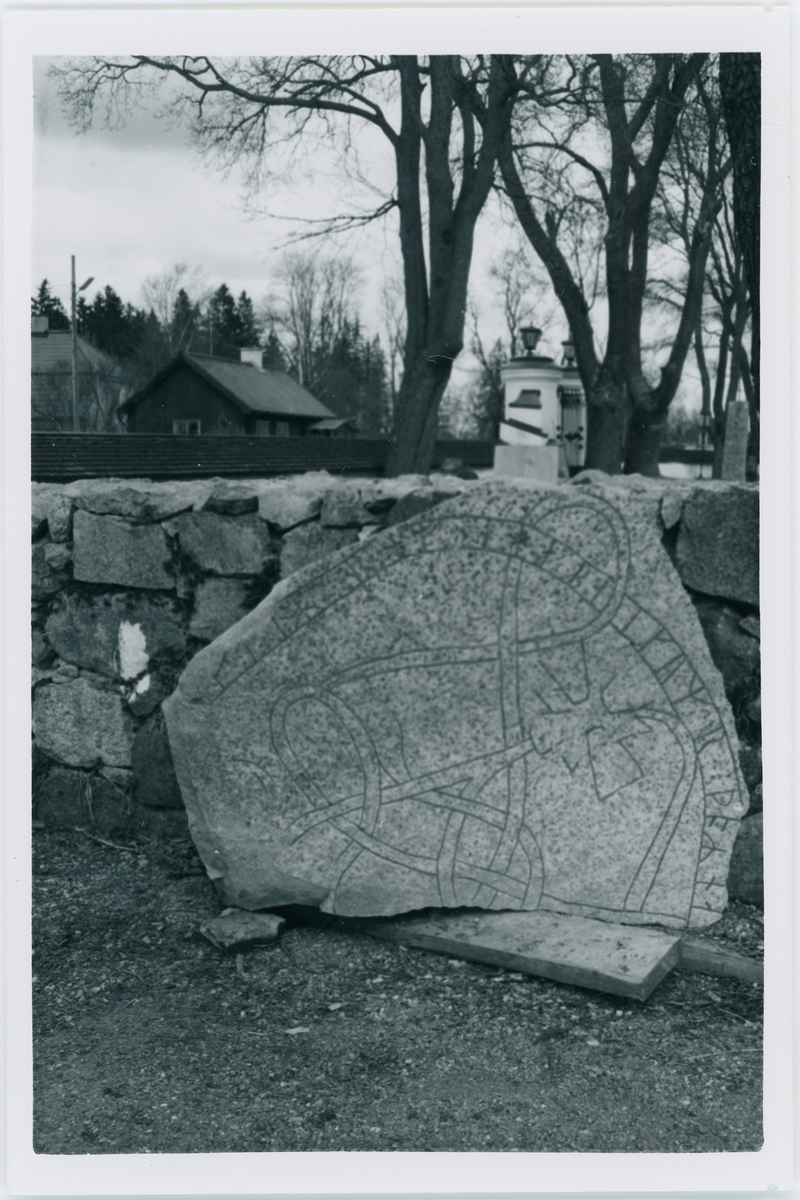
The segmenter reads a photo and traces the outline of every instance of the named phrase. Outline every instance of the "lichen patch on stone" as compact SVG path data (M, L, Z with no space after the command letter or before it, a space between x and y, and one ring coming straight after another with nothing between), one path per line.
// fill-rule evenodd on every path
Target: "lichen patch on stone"
M123 679L134 679L147 669L149 662L146 638L140 624L124 621L120 623L118 639L119 669Z

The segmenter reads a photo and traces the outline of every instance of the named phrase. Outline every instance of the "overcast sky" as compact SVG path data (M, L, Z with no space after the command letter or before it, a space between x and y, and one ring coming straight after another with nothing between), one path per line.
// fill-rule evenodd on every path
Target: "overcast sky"
M257 216L244 203L244 178L235 171L226 178L217 163L203 161L185 129L156 118L157 103L131 111L122 127L111 130L99 123L86 134L78 133L68 124L48 69L53 59L34 59L35 118L32 294L44 277L69 310L70 254L76 254L78 283L94 275L87 297L110 284L125 302L143 306L142 284L178 263L202 270L206 286L216 288L224 281L237 297L244 289L257 307L275 288L274 274L291 238L308 227L301 218L321 219L381 202L342 173L336 153L323 142L314 139L288 180L271 178L256 198ZM396 211L384 219L326 245L316 240L301 246L349 255L360 268L362 282L357 299L362 325L369 334L380 333L380 290L385 277L401 275ZM469 297L480 309L480 333L486 348L506 332L501 307L487 274L489 267L514 240L529 260L534 254L499 218L496 199L491 198L477 225ZM394 168L384 137L370 127L360 147L364 172L391 194ZM533 319L546 328L540 351L559 357L568 326L549 288ZM699 408L699 382L691 354L685 365L679 399ZM452 383L457 387L467 383L478 364L467 349L457 361ZM604 336L603 304L593 312L597 335ZM465 345L471 337L468 322Z
M217 165L204 163L184 130L156 119L152 109L132 111L123 128L109 130L98 126L86 134L77 134L64 117L54 85L47 73L51 59L36 59L35 80L34 248L31 281L32 293L45 276L68 309L71 253L76 255L78 283L94 275L88 296L109 283L125 301L141 306L143 281L180 262L203 268L209 287L225 282L236 296L245 289L256 305L270 293L272 276L289 239L302 227L297 217L322 218L353 209L353 196L366 207L371 198L343 179L334 159L318 142L289 183L273 181L258 197L258 208L275 216L251 216L243 205L243 176L235 173L226 179ZM380 332L377 316L381 283L386 273L399 274L396 213L335 243L342 252L352 256L362 270L361 320L371 333ZM504 332L503 319L485 276L492 258L508 244L510 234L488 210L478 224L471 285L482 312L482 335L488 344ZM567 324L557 321L547 335L550 352L556 354ZM375 172L383 146L365 147L371 177ZM391 191L392 166L389 159L377 171ZM461 361L462 370L475 364L467 354Z

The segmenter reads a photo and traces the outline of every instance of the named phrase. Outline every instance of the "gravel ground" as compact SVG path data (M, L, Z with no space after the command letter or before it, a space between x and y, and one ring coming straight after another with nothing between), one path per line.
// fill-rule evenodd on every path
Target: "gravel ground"
M197 934L198 924L223 909L191 846L180 840L120 851L74 831L34 832L34 1149L44 1154L296 1151L327 1150L696 1152L757 1150L762 1142L761 986L675 971L644 1004L371 940L347 929L289 925L277 947L226 956ZM756 909L736 903L713 930L713 937L757 958L762 949L763 919Z

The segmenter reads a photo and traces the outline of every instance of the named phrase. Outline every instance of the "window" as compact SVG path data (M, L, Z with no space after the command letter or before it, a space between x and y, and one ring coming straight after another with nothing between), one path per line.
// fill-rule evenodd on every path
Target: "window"
M256 420L256 436L263 437L271 436L272 431L271 426L272 423L268 420Z
M290 427L288 421L275 421L276 428L275 432L277 437L288 437L290 434Z
M525 389L520 392L518 397L508 406L511 408L542 408L541 395L541 390L535 389Z
M173 429L173 434L180 435L199 435L201 432L201 421L198 419L174 419L172 423Z

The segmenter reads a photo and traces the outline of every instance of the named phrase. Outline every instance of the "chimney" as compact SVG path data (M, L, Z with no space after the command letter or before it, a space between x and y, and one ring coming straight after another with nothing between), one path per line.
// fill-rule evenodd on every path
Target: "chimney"
M263 370L262 350L257 346L252 348L240 348L240 360L242 364L247 363L256 367L259 371Z
M49 318L46 316L31 316L31 332L32 336L47 336L49 329Z

